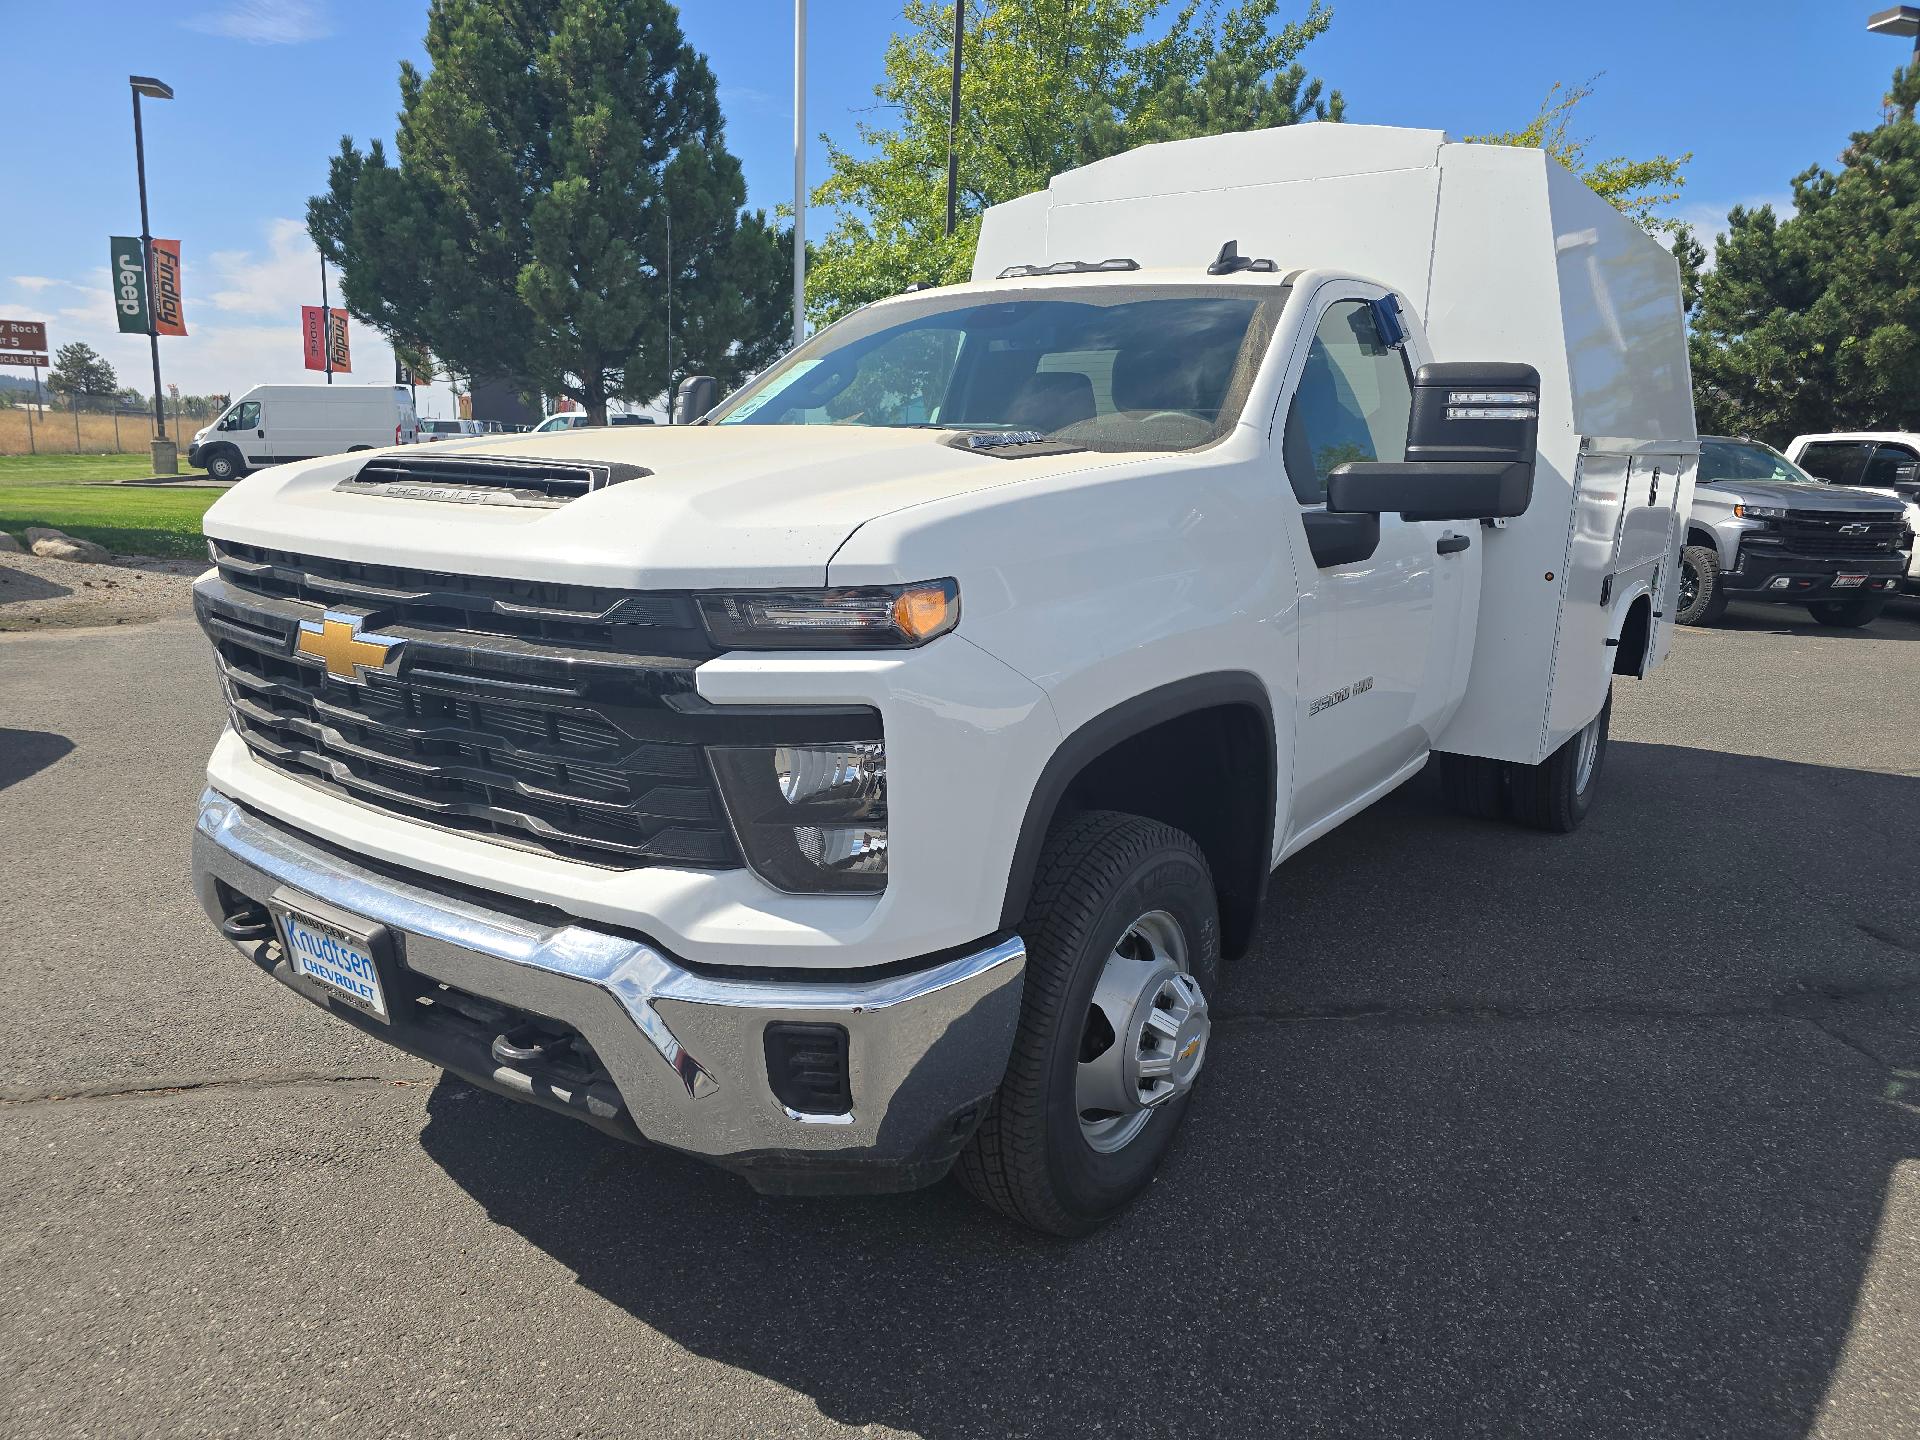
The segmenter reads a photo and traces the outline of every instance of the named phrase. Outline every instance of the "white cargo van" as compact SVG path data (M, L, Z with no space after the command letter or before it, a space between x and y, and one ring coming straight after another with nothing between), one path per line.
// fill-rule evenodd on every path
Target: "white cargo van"
M235 479L258 467L415 442L419 424L408 387L391 385L270 384L257 386L235 400L215 422L195 434L188 450L188 462L218 480Z
M585 428L315 462L231 491L206 513L214 565L194 589L231 709L198 814L194 869L203 908L250 962L351 1025L503 1094L726 1166L766 1192L906 1189L957 1172L980 1199L1044 1231L1083 1233L1142 1193L1197 1092L1223 960L1248 952L1272 868L1433 764L1458 809L1558 833L1580 825L1602 783L1613 678L1647 675L1669 648L1679 531L1698 456L1677 271L1666 251L1541 151L1448 142L1438 131L1310 125L1152 146L1056 178L1048 190L987 212L971 283L899 295L846 316L688 426ZM1372 944L1361 893L1349 943Z

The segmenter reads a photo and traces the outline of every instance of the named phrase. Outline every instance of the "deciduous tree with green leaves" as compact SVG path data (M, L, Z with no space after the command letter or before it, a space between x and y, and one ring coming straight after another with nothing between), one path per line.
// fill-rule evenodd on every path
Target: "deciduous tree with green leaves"
M1594 79L1578 85L1553 84L1534 119L1520 130L1467 137L1474 142L1544 149L1603 198L1653 234L1679 236L1685 232L1680 222L1660 212L1678 199L1685 182L1684 167L1692 158L1691 152L1674 158L1663 154L1638 161L1619 156L1598 160L1588 159L1591 138L1576 135L1572 129L1576 108L1594 93Z
M779 349L788 301L784 281L790 250L760 213L742 213L746 193L738 161L726 151L713 71L684 38L676 8L665 0L432 0L425 43L431 69L403 65L395 165L378 139L363 153L348 137L331 163L328 191L309 203L309 229L326 259L340 267L345 305L406 349L429 352L461 375L513 377L580 401L595 422L604 421L608 399L649 400L668 384L667 277L671 272L673 373L712 372L726 383L766 363Z
M1752 434L1782 445L1796 434L1841 429L1910 428L1920 424L1920 121L1920 64L1895 72L1882 125L1853 135L1835 170L1814 166L1793 180L1795 214L1782 221L1769 206L1734 208L1716 245L1715 266L1702 277L1692 342L1697 414L1702 431Z
M809 309L822 321L917 282L950 283L967 278L983 209L1044 187L1056 173L1147 143L1341 117L1343 100L1309 77L1296 57L1331 21L1332 11L1315 0L1297 22L1276 24L1281 0L1186 0L1170 11L1166 0L968 0L959 133L960 219L951 238L945 232L953 6L946 0L906 0L902 27L889 42L876 98L889 119L857 126L861 153L828 139L831 173L811 198L838 216L810 264Z

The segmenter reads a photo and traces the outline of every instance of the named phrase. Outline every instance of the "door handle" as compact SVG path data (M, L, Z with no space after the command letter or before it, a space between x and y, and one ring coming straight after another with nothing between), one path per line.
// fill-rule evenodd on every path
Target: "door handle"
M263 428L256 431L257 438L265 439L265 432Z
M1448 533L1442 536L1436 543L1436 552L1441 555L1456 553L1468 549L1472 543L1468 535Z

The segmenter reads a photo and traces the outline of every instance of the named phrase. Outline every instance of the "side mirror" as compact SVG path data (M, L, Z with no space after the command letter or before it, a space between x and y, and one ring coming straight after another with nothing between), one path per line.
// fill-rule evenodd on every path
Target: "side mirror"
M1367 514L1398 513L1408 520L1464 520L1512 517L1524 513L1530 501L1537 453L1539 377L1533 366L1489 363L1437 363L1421 367L1415 378L1406 460L1398 462L1351 462L1335 468L1328 477L1328 512Z
M690 424L703 417L714 408L720 398L718 382L714 377L706 375L694 375L683 380L677 389L673 420L675 424Z

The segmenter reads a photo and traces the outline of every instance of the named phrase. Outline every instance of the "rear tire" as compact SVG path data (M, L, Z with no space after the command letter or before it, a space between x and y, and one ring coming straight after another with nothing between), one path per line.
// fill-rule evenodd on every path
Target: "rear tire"
M1504 767L1501 762L1480 757L1434 752L1432 757L1444 803L1454 812L1471 818L1493 820L1502 819L1506 808Z
M223 482L237 480L244 477L247 470L239 453L230 447L222 446L210 453L206 458L205 469L210 478Z
M1842 601L1820 601L1807 606L1813 618L1822 625L1838 628L1858 628L1871 623L1880 616L1886 606L1887 596L1885 591L1861 592Z
M1709 546L1689 545L1682 549L1679 590L1675 619L1681 625L1705 626L1715 624L1724 613L1729 598L1721 583L1721 569L1716 551Z
M982 1202L1034 1229L1064 1237L1088 1234L1127 1206L1150 1184L1183 1117L1207 1045L1204 994L1217 983L1220 944L1217 899L1206 859L1188 835L1156 821L1113 812L1087 812L1062 823L1047 840L1020 933L1028 946L1021 1014L1004 1080L954 1171L963 1186ZM1108 1068L1131 1083L1129 1109L1081 1108ZM1135 972L1143 976L1145 1006L1117 1012L1111 998ZM1189 992L1178 1035L1159 1038L1151 1021L1173 1026L1164 996ZM1130 1072L1121 1069L1131 1055L1158 1060L1169 1081L1148 1080L1139 1061ZM1158 1101L1142 1098L1162 1082L1172 1088Z
M1537 766L1509 765L1509 795L1513 818L1521 824L1552 833L1569 833L1578 828L1588 812L1603 768L1610 725L1611 695L1593 720Z

